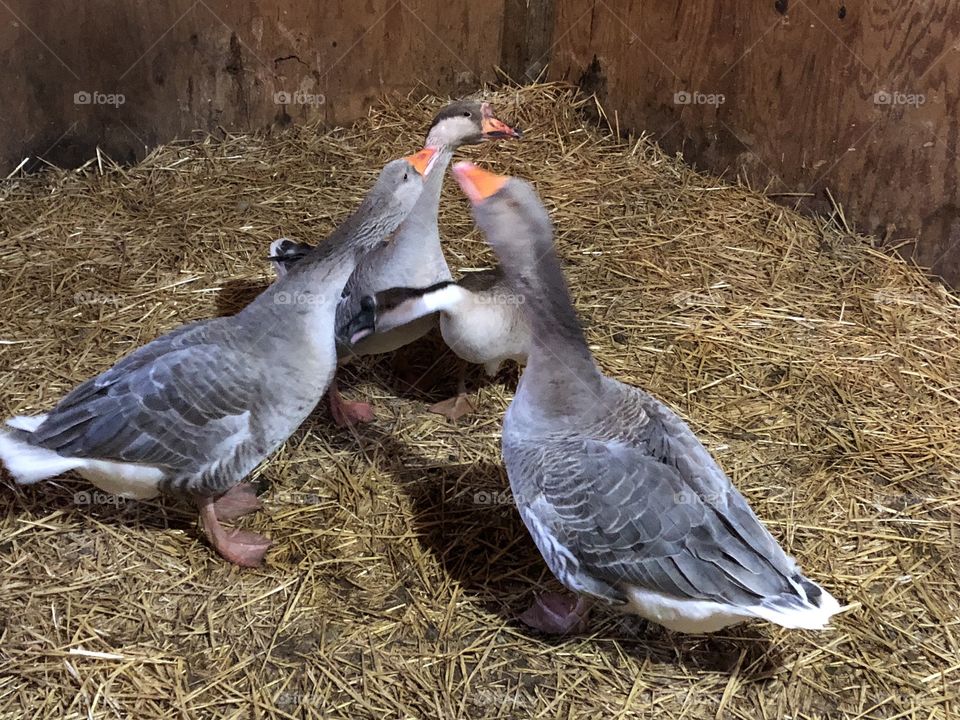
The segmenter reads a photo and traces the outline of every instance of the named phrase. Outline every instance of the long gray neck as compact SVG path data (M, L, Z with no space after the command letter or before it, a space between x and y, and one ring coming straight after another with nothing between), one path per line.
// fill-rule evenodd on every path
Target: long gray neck
M502 241L494 243L507 280L519 295L523 297L522 311L532 333L532 345L517 398L528 402L534 402L541 411L557 415L573 414L579 409L594 406L601 395L602 376L593 359L572 303L567 284L558 259L553 249L549 219L543 210L542 216L534 219L512 214L512 222L502 223L500 230Z
M432 242L439 249L438 213L444 179L455 148L440 144L435 162L425 181L423 190L412 210L400 226L392 244L394 253L400 253L409 248L419 252L423 251L425 242Z
M364 254L377 247L399 226L404 216L403 210L393 203L368 196L357 210L340 225L327 239L316 246L282 278L275 282L243 311L263 321L284 316L310 317L312 323L329 315L329 325L333 327L335 310L344 286Z

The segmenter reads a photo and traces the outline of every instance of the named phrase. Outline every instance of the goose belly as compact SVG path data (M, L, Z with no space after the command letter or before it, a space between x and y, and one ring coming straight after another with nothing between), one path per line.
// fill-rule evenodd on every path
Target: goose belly
M440 320L441 333L445 342L459 357L468 362L487 366L488 370L495 369L503 361L508 359L525 360L527 350L525 344L518 339L514 331L512 314L495 305L472 304L468 310L460 312L442 313Z
M161 484L166 476L164 470L155 466L111 461L86 459L75 469L79 475L104 492L130 499L144 500L156 497L161 493Z
M624 610L638 615L674 631L689 633L709 633L755 618L755 614L745 609L726 604L703 600L685 599L633 586L623 587L630 600Z

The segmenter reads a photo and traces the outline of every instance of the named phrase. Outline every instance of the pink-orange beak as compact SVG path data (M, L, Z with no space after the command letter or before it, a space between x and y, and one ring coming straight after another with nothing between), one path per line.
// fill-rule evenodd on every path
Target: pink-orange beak
M405 157L412 167L422 176L426 176L432 168L437 156L437 150L433 148L425 148L415 153Z
M522 137L522 131L512 127L495 117L492 108L489 103L484 102L481 106L482 112L481 126L484 139L491 139L514 138L518 139Z
M473 205L477 205L500 191L510 178L506 176L500 175L484 170L469 162L460 162L455 165L452 171L461 188Z

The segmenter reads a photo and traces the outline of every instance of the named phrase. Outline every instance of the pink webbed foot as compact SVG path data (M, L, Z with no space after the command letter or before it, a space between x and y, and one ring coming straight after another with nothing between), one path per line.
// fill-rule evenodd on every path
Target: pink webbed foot
M476 407L466 394L459 394L458 395L430 406L428 409L429 412L442 415L454 422L460 418L476 411Z
M243 482L235 486L214 501L214 510L219 521L229 521L260 510L263 506L255 491L255 485L250 482Z
M548 634L557 635L585 632L590 609L593 604L591 600L583 596L555 593L546 593L536 597L530 607L520 615L520 620L529 626Z
M201 498L198 502L202 527L207 538L213 548L227 561L245 567L256 567L260 565L267 550L272 544L269 539L257 533L238 529L228 530L221 526L217 516L216 501L212 498Z
M328 392L331 414L337 426L342 427L350 426L375 420L375 416L372 407L369 403L348 401L343 398L336 385L332 384Z

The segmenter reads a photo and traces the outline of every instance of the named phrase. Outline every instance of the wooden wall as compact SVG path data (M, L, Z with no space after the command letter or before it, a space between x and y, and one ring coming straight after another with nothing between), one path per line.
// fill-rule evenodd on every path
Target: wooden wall
M86 0L82 2L10 0L0 4L0 85L2 89L0 178L28 157L41 157L58 165L73 166L92 158L97 145L117 160L134 160L146 147L202 129L224 128L246 130L320 117L330 123L346 123L365 113L371 102L388 91L409 91L422 82L435 92L459 93L474 90L484 80L492 80L499 59L504 0L187 0Z
M857 227L893 243L916 237L915 259L960 287L960 191L958 185L960 126L960 3L944 0L758 0L754 2L703 0L652 3L647 0L556 0L551 76L568 78L598 92L607 111L616 111L620 124L635 131L650 131L667 151L680 151L698 167L747 175L755 186L802 196L779 196L784 201L823 211L830 209L825 192L828 188Z
M960 4L944 0L761 0L739 3L722 0L486 0L145 0L68 2L8 0L0 4L0 133L0 174L5 175L28 156L71 167L91 158L97 145L117 160L134 161L147 147L203 129L249 130L319 118L331 124L350 123L383 93L423 87L438 93L463 94L494 78L497 63L519 81L533 79L549 65L550 77L571 79L599 96L624 129L650 132L669 151L681 151L692 164L720 173L739 174L801 208L829 211L828 188L857 227L891 243L916 239L905 251L960 287L960 197L959 186ZM122 95L125 102L109 104L109 95Z

